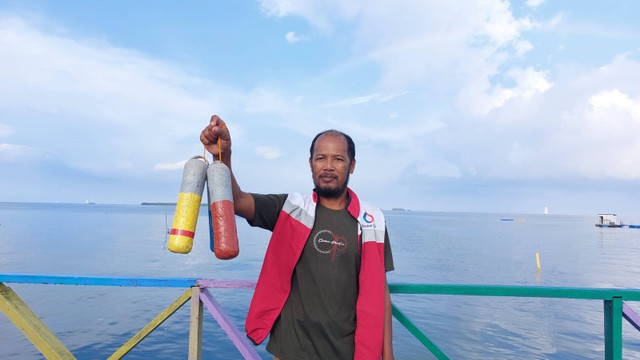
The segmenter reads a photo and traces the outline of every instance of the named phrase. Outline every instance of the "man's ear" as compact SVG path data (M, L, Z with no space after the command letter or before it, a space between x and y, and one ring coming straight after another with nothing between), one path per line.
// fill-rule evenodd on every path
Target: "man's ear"
M350 166L349 173L352 174L354 173L356 163L356 159L353 159L351 162Z

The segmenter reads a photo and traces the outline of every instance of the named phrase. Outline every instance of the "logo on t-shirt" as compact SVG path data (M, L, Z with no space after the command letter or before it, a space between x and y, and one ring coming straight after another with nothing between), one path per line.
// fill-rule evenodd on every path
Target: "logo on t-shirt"
M363 221L364 221L369 224L374 222L375 219L374 219L373 215L365 211L362 217Z
M319 252L325 254L331 254L333 261L335 258L336 254L340 252L344 252L347 248L347 242L344 236L336 235L332 231L328 230L321 230L314 236L313 241L314 248Z

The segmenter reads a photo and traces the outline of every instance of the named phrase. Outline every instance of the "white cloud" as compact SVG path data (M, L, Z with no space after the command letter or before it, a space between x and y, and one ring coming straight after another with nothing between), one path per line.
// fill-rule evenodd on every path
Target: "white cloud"
M476 116L483 116L487 114L491 111L504 106L507 101L518 98L525 99L529 99L537 94L541 94L551 88L552 84L546 78L546 72L535 70L532 66L525 69L517 68L509 70L504 74L505 80L510 80L515 83L512 87L508 88L500 83L491 86L485 78L476 78L476 82L468 82L465 89L460 94L458 101L459 106L467 112Z
M294 33L296 32L288 32L285 36L285 38L287 42L292 44L300 41L300 38Z
M544 0L527 0L526 3L526 5L533 8L538 7L544 3L546 1Z
M244 110L250 113L282 113L287 111L287 109L297 102L297 97L290 99L288 94L279 89L263 87L258 87L251 90L245 97L244 106Z
M551 85L545 75L530 68L511 73L517 84L511 89L510 98L480 121L467 121L438 133L444 144L455 150L449 155L460 168L463 174L475 173L485 178L552 179L570 178L640 180L640 136L640 79L640 63L625 57L621 57L608 64L597 69L578 72L572 68L561 68L557 80Z
M553 18L546 23L546 26L550 28L554 28L555 27L563 21L564 17L565 14L561 12L561 13L556 14Z
M527 67L526 69L516 68L507 72L506 76L516 81L516 85L514 91L514 96L520 96L526 99L528 99L537 94L543 93L551 88L552 84L547 79L546 72L536 70L532 67Z
M406 94L406 92L402 93L392 93L384 95L380 93L376 93L368 95L349 98L325 104L326 107L347 107L362 104L373 102L386 102L391 100L395 98Z
M591 69L568 51L558 56L558 40L569 49L575 48L571 37L547 40L548 30L564 20L561 11L530 41L528 31L540 26L533 18L513 14L508 1L496 0L456 2L400 0L392 5L383 0L323 1L262 0L262 11L271 16L302 16L327 37L327 44L340 40L331 64L312 62L286 78L288 69L276 69L282 77L256 63L251 79L235 87L225 87L186 72L179 64L169 64L138 52L120 48L104 41L80 40L68 32L44 31L21 19L0 18L0 107L2 113L0 161L23 159L37 147L39 153L48 151L66 165L95 172L108 171L118 175L166 170L159 179L175 176L189 156L203 153L197 137L212 111L225 117L233 134L235 171L248 189L285 190L308 183L308 172L300 172L295 164L305 165L308 141L317 131L336 126L355 137L358 147L358 169L353 181L364 181L360 186L377 190L411 177L414 184L428 177L475 177L484 179L591 178L640 179L640 130L638 110L640 101L640 63L624 55L599 68ZM286 171L269 172L272 162L254 159L279 160L287 153ZM553 64L546 63L547 55L532 51L534 42L537 49L548 49ZM289 32L286 41L300 41L299 33ZM541 1L529 1L528 7L541 6ZM299 47L282 47L290 50L307 51ZM293 77L300 73L306 74L298 81ZM226 78L236 82L233 73Z
M124 167L146 172L155 159L162 158L169 160L190 155L190 149L179 142L186 138L197 138L212 109L222 111L237 102L237 92L194 77L170 64L155 60L137 52L116 47L102 41L79 40L39 30L20 17L0 17L0 91L4 94L0 102L0 107L21 121L4 125L15 128L13 137L20 137L23 144L36 143L44 150L61 157L60 161L77 168L100 172L116 171ZM66 138L69 130L75 134L73 144L58 141Z
M265 13L272 16L301 16L320 29L327 29L346 21L355 22L354 40L356 45L354 50L380 65L381 71L380 84L388 89L405 90L408 85L415 85L427 82L449 88L461 87L467 75L490 78L496 66L506 61L501 51L505 47L515 46L521 54L526 48L526 42L519 43L522 32L540 25L527 18L515 18L509 8L509 3L501 0L476 1L454 4L445 2L400 0L390 7L385 0L364 1L314 1L264 0L260 2ZM454 72L461 75L454 78L442 76ZM477 63L469 69L467 63Z
M6 124L0 123L0 137L4 137L12 134L15 132L15 128L13 126Z
M486 7L484 3L477 7L482 12L480 13L484 18L480 19L482 22L481 31L475 35L488 36L495 45L503 46L519 38L522 32L539 25L534 23L528 18L515 19L510 10L510 3L503 1L490 1Z
M528 52L533 49L533 45L528 41L524 40L520 41L517 41L515 45L516 55L520 57L524 56Z
M255 154L267 160L274 160L279 158L283 155L282 154L281 150L275 147L265 146L260 146L255 149Z
M4 143L0 143L0 162L13 162L19 160L31 160L36 158L37 154L36 150L27 146L22 145L8 144Z
M633 101L629 95L622 92L617 89L612 89L614 90L602 91L589 98L589 102L597 112L598 108L602 109L600 110L616 109L627 112L634 118L640 121L640 99Z
M169 171L182 170L187 160L183 160L181 161L170 163L158 163L154 165L154 170L165 171Z
M344 17L350 18L357 14L363 4L356 1L350 1L330 0L326 1L304 0L260 0L261 8L265 15L281 17L293 15L302 16L315 26L321 30L327 32L332 31L332 21Z

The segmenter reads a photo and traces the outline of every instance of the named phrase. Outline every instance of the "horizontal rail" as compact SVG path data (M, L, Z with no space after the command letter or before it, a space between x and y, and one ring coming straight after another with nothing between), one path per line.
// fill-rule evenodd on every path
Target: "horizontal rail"
M396 294L418 294L480 296L523 297L604 300L605 358L619 360L622 355L622 317L626 319L635 327L640 330L640 317L622 301L640 301L640 289L547 287L529 286L485 285L416 284L390 283L389 288L390 292ZM0 274L0 284L6 283L104 286L137 287L209 288L255 288L255 281L241 280L223 280L188 278L152 278L130 277L99 277L22 274ZM439 359L449 358L393 305L393 315ZM246 359L255 357L252 347L233 341ZM227 318L218 318L213 314L222 326L233 326ZM202 300L209 305L214 303L205 295ZM56 345L55 340L46 342Z
M197 278L151 278L129 277L102 277L80 276L58 275L11 274L0 274L0 283L46 284L59 285L81 285L104 286L135 287L162 287L187 288L196 285Z
M494 285L417 284L389 283L389 289L391 293L402 294L466 295L471 296L537 297L546 298L591 299L608 299L619 297L629 301L640 301L640 290L636 289L545 287ZM44 284L65 285L83 285L133 287L170 287L185 288L197 285L201 287L224 288L255 288L255 281L245 280L229 280L186 278L155 278L133 277L105 277L54 275L24 274L0 274L0 283Z
M619 297L629 301L640 301L640 290L636 289L545 287L494 285L413 284L399 283L389 283L389 289L391 293L402 294L466 295L471 296L537 297L548 298L591 299L610 299L614 297ZM255 281L245 280L222 280L190 278L155 278L133 277L105 277L54 275L22 274L0 274L0 283L44 284L65 285L83 285L133 287L169 287L186 288L197 285L201 287L224 288L255 288Z
M103 286L132 287L187 288L194 286L218 288L255 288L256 281L242 280L229 280L186 278L153 278L131 277L103 277L81 276L57 275L17 274L0 274L0 283L39 284L62 285Z
M423 294L446 295L489 296L521 297L556 298L579 299L598 299L603 300L615 298L619 298L630 301L640 301L640 290L636 289L594 288L541 287L523 286L481 285L459 285L437 284L405 284L391 283L388 285L391 293L402 294Z

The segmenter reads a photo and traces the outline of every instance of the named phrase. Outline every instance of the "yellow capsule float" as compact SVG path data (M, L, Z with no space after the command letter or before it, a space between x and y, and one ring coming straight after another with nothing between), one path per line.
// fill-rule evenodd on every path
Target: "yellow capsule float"
M183 172L183 176L173 221L172 227L169 232L169 239L167 247L172 252L185 254L191 251L201 204L204 187L206 180L208 161L202 156L194 156L186 162Z

